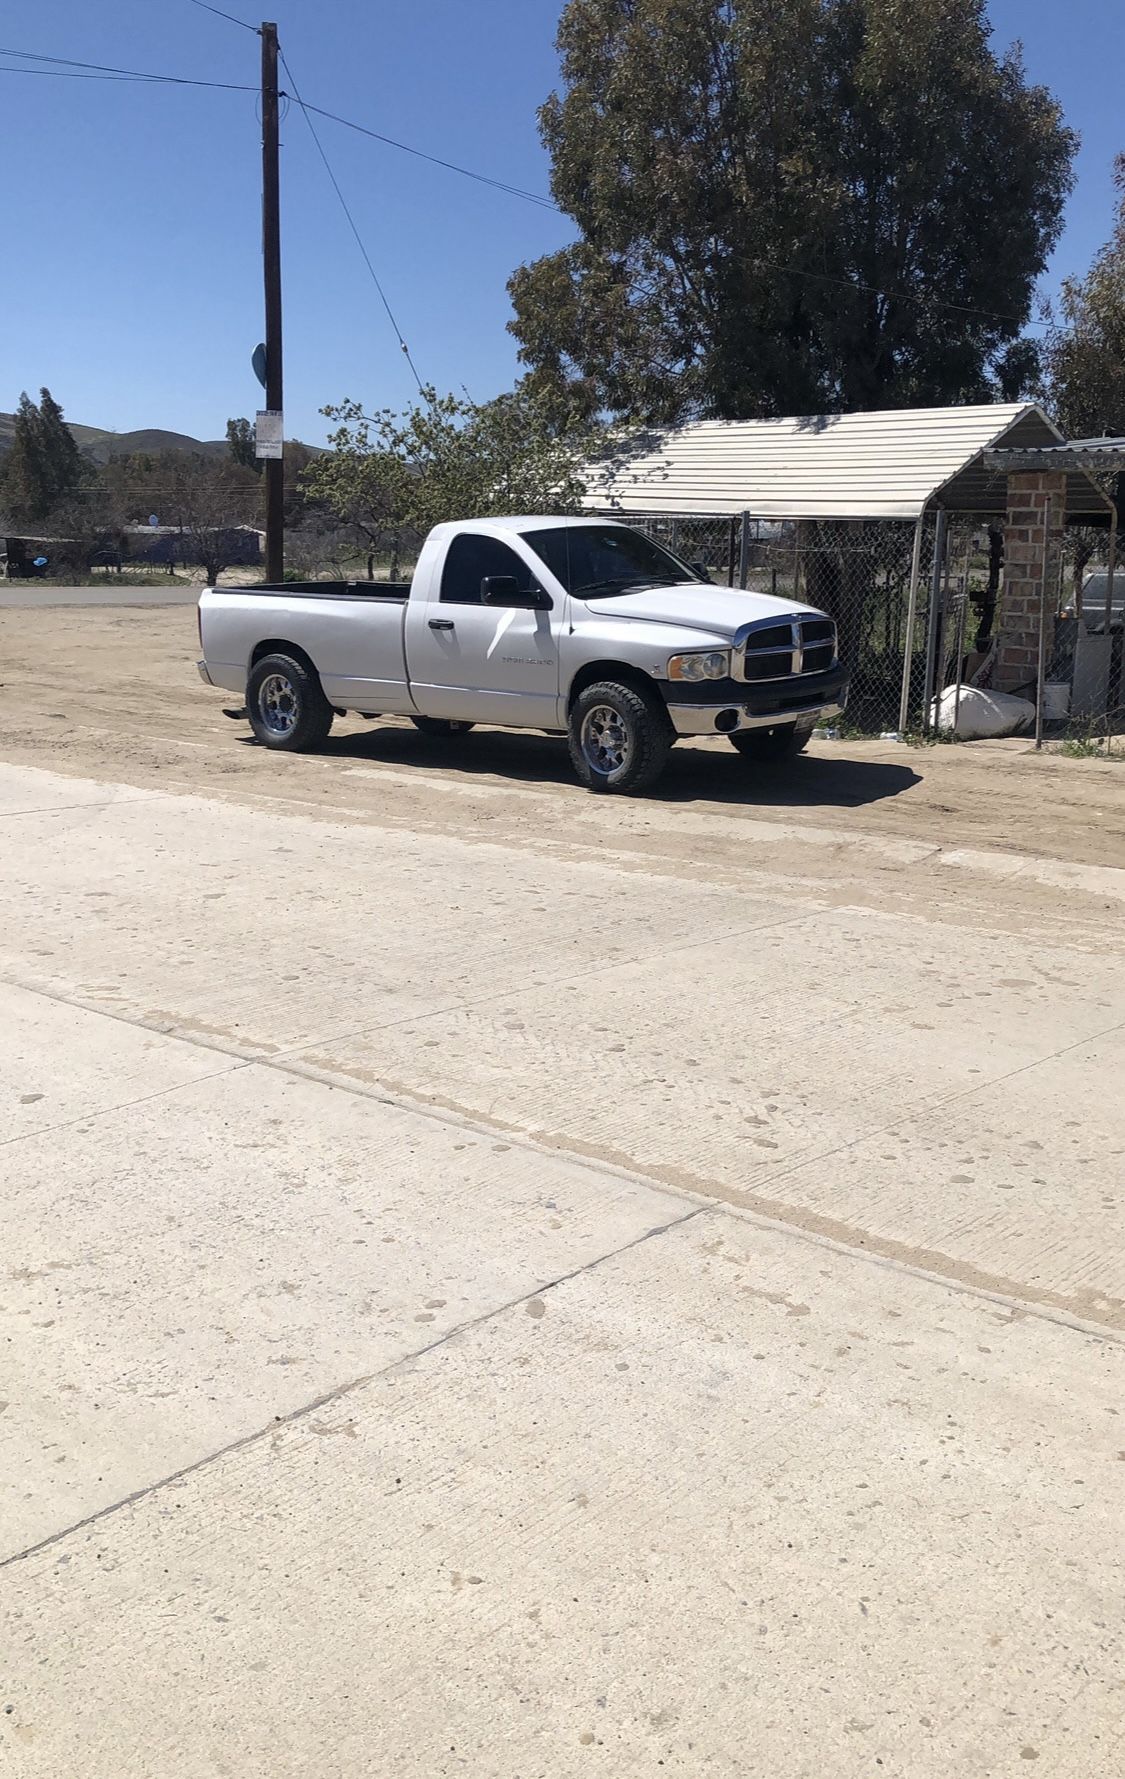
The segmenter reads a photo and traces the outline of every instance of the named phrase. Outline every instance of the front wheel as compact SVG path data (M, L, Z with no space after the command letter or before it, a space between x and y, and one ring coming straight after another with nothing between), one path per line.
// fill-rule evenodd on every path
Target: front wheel
M460 721L448 719L442 719L416 715L409 719L420 733L431 738L441 738L468 732L475 726L471 721Z
M805 748L812 732L810 727L790 724L748 730L728 737L734 748L745 758L757 763L778 763L795 757Z
M666 713L654 696L647 696L631 686L615 682L599 682L584 689L574 702L569 725L570 755L578 777L587 788L600 792L637 793L651 788L663 772L674 737Z
M248 678L246 702L250 725L259 742L275 751L310 751L321 745L330 731L334 714L314 671L296 658L277 652L265 657L254 665Z

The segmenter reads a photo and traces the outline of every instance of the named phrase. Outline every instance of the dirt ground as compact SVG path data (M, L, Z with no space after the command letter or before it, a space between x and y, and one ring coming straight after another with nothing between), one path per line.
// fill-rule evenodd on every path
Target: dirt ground
M658 795L644 802L592 800L573 780L563 743L537 734L479 730L455 743L434 744L400 721L338 720L325 751L317 756L276 758L252 744L247 726L220 714L231 699L202 685L195 672L196 626L192 608L70 609L0 611L0 748L4 759L76 775L258 801L264 796L332 816L459 831L482 825L498 840L518 831L534 846L582 845L592 825L603 845L608 806L614 843L674 869L699 865L702 832L711 869L744 855L747 822L758 841L762 822L778 827L775 844L787 847L793 828L835 850L861 837L895 843L1014 852L1046 860L1125 868L1125 764L1036 753L1026 740L924 748L865 741L813 743L805 757L782 770L750 769L723 741L679 743ZM814 855L807 843L799 850L806 869Z

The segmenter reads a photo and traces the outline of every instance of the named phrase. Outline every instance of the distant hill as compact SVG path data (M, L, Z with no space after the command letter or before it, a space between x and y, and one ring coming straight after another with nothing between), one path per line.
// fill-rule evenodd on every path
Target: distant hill
M188 435L157 428L142 429L124 433L113 433L89 427L74 425L71 430L81 450L100 465L115 457L141 452L157 453L168 450L225 456L229 450L226 441L202 441Z
M203 441L182 433L156 428L149 428L120 433L67 421L67 425L83 454L102 467L112 458L142 452L180 451L213 456L225 456L229 450L226 440ZM0 412L0 454L10 447L14 432L15 415ZM320 455L320 447L308 447L316 455Z
M181 433L155 428L118 433L99 428L68 422L70 430L83 453L101 466L114 457L140 452L157 452L171 450L222 456L228 448L225 440L203 441ZM0 451L6 450L11 444L14 432L15 415L0 412Z
M228 448L225 440L203 441L181 433L155 428L118 433L99 428L68 422L69 428L82 452L101 466L114 457L140 452L156 453L165 450L172 450L213 455L225 454ZM14 414L0 413L0 451L6 450L12 442L15 418Z

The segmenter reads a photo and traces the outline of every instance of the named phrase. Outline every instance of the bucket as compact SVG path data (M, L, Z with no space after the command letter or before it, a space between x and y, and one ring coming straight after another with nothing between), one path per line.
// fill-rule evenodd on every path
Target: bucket
M1043 717L1045 721L1057 721L1065 719L1069 715L1071 691L1070 682L1055 682L1047 681L1044 686Z

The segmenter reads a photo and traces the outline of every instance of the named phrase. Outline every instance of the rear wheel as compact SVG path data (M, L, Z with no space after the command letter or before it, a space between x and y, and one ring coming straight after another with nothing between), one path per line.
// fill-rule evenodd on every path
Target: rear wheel
M613 682L598 682L581 691L571 711L569 733L571 758L579 778L589 789L600 792L638 793L650 788L663 772L674 737L666 712L654 697L646 696L630 685Z
M309 751L321 746L331 729L333 713L314 671L294 657L278 653L264 657L253 666L247 684L247 711L251 727L259 742L276 751Z
M440 738L468 732L475 726L472 722L433 718L425 716L412 716L410 719L414 726L424 735L435 738Z
M811 727L789 724L748 730L728 737L734 747L744 758L759 763L778 763L795 757L805 748L812 732Z

